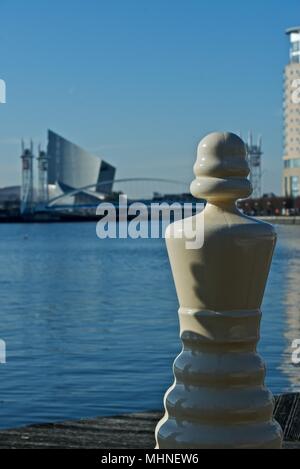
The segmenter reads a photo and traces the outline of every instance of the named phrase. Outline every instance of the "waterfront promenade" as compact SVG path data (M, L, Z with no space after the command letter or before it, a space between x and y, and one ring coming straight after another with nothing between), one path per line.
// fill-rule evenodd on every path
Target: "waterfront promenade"
M0 223L7 224L11 224L20 223L24 224L33 223L57 223L80 222L95 222L99 221L100 217L94 214L83 215L81 214L67 214L55 214L50 216L38 214L30 218L24 218L20 215L9 216L5 215L0 215ZM295 225L300 225L300 216L298 215L296 216L258 216L253 218L255 218L268 222L272 224Z
M300 225L300 216L266 216L262 217L256 217L259 219L263 221L265 221L275 225L277 224L288 225Z

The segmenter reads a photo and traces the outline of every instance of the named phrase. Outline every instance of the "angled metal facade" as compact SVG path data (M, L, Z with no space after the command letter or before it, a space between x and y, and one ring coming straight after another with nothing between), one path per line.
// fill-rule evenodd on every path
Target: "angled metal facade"
M89 189L89 191L98 191L104 193L109 193L112 189L112 184L115 174L115 168L103 160L72 143L49 129L48 134L48 146L47 150L48 162L48 184L53 185L58 185L62 191L67 193L72 190L82 188L95 183L95 188ZM97 187L100 182L101 184Z

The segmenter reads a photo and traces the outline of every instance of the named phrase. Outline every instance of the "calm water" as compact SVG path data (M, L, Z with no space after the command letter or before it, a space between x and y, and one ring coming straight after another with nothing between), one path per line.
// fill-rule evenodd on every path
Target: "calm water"
M11 427L32 423L161 408L163 394L172 381L171 367L174 357L181 349L178 337L177 302L163 240L100 240L95 236L95 223L81 224L60 224L0 225L0 252L1 318L0 337L7 343L7 364L0 366L0 400L1 410L0 427ZM300 369L291 364L291 343L294 338L300 338L300 227L278 227L279 239L265 297L260 350L268 366L267 382L273 392L300 391Z

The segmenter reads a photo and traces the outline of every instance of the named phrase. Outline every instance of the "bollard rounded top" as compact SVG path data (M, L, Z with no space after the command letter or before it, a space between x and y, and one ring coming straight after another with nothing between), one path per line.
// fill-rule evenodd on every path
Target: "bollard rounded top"
M223 132L214 132L202 139L198 145L197 158L194 168L194 173L196 178L191 185L191 192L195 197L204 198L210 201L219 201L231 199L235 199L249 196L252 191L251 185L247 178L249 171L249 166L247 160L247 155L246 146L242 139L233 133Z

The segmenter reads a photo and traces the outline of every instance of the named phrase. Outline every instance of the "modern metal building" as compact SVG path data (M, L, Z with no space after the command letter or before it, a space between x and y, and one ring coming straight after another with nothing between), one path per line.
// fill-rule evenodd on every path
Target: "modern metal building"
M76 189L82 189L82 195L97 197L98 194L108 194L112 191L112 187L116 169L111 165L97 156L90 153L52 131L48 129L48 145L47 149L48 171L48 182L50 189L50 199L51 197L51 191L60 191L66 194ZM83 188L94 185L86 189Z
M298 27L290 28L285 32L289 36L290 44L290 59L288 64L285 68L284 81L284 153L283 158L284 162L283 179L283 192L284 196L294 198L300 196L300 26Z

